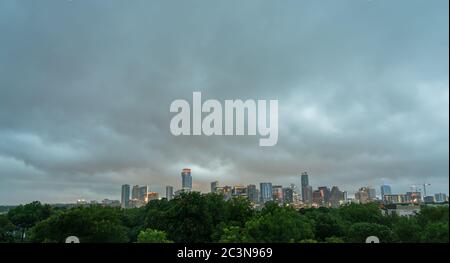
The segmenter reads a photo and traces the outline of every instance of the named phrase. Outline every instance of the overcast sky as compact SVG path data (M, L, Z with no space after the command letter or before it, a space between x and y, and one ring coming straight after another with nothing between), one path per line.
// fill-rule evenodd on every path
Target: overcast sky
M191 167L195 190L209 191L209 182L217 180L222 184L258 184L265 181L286 185L300 183L299 173L308 171L312 186L336 185L352 194L361 186L379 187L384 181L392 185L394 193L407 192L412 184L431 183L429 193L449 191L449 15L448 0L396 0L214 1L145 1L81 0L63 1L1 0L0 5L0 204L15 204L39 200L45 202L72 202L82 197L87 200L120 199L120 184L145 184L164 195L163 187L170 184L179 189L181 168ZM192 100L192 91L201 91L204 99L279 99L279 140L275 147L259 147L259 136L171 136L169 125L173 113L169 112L170 103L176 99Z

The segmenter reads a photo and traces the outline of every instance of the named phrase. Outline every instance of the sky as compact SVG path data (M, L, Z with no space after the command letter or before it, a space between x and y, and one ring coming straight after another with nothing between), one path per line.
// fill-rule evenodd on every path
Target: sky
M384 182L391 185L394 193L410 191L410 185L429 183L428 193L449 192L449 3L445 0L300 0L268 1L264 0L228 1L193 0L189 1L49 0L1 0L0 5L0 204L18 204L37 200L51 203L72 202L81 198L86 200L119 199L121 184L146 185L163 195L165 185L181 188L181 168L190 167L192 171L194 189L207 192L211 181L218 180L221 185L272 183L285 185L300 184L300 173L307 170L312 186L335 185L351 194L363 186L379 187ZM279 136L277 146L259 147L259 136L173 136L170 132L170 121L174 114L169 111L171 102L177 99L192 100L193 91L201 91L203 99L278 100Z

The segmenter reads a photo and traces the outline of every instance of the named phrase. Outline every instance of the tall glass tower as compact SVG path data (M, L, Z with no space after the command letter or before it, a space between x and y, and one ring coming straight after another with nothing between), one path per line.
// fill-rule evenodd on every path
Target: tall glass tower
M261 203L264 204L265 202L272 201L273 199L273 194L272 183L260 183L260 189L261 199Z
M121 207L123 208L127 208L129 207L130 193L130 185L127 184L123 184L121 190Z
M186 168L184 169L183 169L181 174L182 180L182 189L187 190L191 190L192 188L192 182L191 169Z

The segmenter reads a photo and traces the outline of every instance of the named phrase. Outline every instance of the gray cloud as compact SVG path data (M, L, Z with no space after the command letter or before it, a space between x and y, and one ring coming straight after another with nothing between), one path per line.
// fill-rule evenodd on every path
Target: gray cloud
M48 202L67 202L82 197L87 199L118 198L121 183L146 184L159 192L166 183L179 187L181 167L193 167L194 187L207 191L209 181L219 180L222 184L272 182L284 184L299 183L298 173L308 170L314 185L336 185L351 192L364 185L378 186L384 180L392 184L395 192L407 191L410 184L431 182L431 192L448 192L449 93L448 78L448 2L444 0L424 1L351 0L341 1L162 1L7 1L0 2L0 203L20 203L37 199ZM175 99L191 99L193 91L202 91L204 99L279 99L280 136L276 147L260 148L256 137L172 137L169 131L170 114L169 105Z

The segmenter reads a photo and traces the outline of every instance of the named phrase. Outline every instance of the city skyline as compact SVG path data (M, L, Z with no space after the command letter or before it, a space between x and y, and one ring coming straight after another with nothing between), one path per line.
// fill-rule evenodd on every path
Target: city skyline
M432 184L426 183L419 185L414 185L410 186L408 191L395 191L395 187L385 182L379 186L367 185L362 185L357 189L350 190L333 183L332 184L310 185L310 175L306 172L302 172L298 175L299 183L292 182L288 184L274 184L271 182L245 183L229 184L218 181L214 181L210 182L210 188L207 192L191 187L193 180L190 168L183 168L181 174L179 187L172 185L165 185L163 190L156 190L148 185L131 184L125 184L121 185L121 193L120 198L112 197L96 199L80 197L69 202L46 202L50 204L66 203L68 204L77 203L88 204L93 202L95 204L103 203L109 205L117 203L123 208L130 208L132 202L138 201L142 202L139 206L146 205L148 194L157 199L165 198L169 200L173 199L178 193L193 191L203 193L219 193L218 188L228 188L233 191L237 187L243 187L245 190L245 196L251 200L261 204L273 200L275 194L272 190L278 187L283 190L283 197L281 197L284 201L284 189L291 189L295 195L299 197L298 201L307 204L315 203L313 194L318 191L328 191L328 197L326 197L327 193L322 198L328 199L332 196L335 189L342 195L342 200L349 201L356 200L360 200L359 192L363 191L367 192L367 199L373 201L377 200L384 201L384 195L398 198L409 193L420 193L420 200L425 201L426 196L438 199L444 199L448 198L448 192L432 192L429 187L426 195L422 186L430 187ZM248 187L253 188L255 192L250 194ZM304 187L310 188L310 193L307 192ZM18 204L0 204L1 205L20 205ZM186 176L190 177L186 183ZM256 197L250 196L255 194ZM32 200L35 201L43 201L41 200Z
M231 185L270 182L274 185L299 184L298 174L308 170L311 186L336 185L352 194L363 186L378 186L386 182L393 186L392 192L408 192L411 185L430 183L430 193L448 192L449 184L449 53L448 0L427 1L417 0L382 1L331 0L317 1L213 1L199 0L196 5L183 1L97 1L24 1L0 0L0 25L2 36L0 43L0 183L0 204L18 204L38 200L45 202L70 202L80 198L101 200L105 198L116 199L121 184L146 185L163 196L165 184L179 188L179 169L190 167L194 176L192 188L208 192L212 181ZM203 100L278 100L278 138L276 146L259 147L257 136L173 136L170 131L171 114L170 105L174 100L182 99L192 104L193 92L201 92Z

